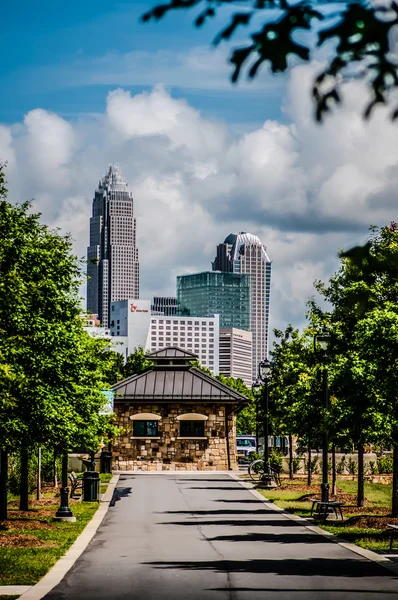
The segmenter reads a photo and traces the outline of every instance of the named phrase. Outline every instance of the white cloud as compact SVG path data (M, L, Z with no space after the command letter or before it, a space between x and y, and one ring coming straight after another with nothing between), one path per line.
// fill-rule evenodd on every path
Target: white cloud
M398 130L380 110L368 124L358 114L363 90L356 82L347 87L346 102L322 127L314 123L309 94L310 81L317 66L298 66L291 73L285 105L290 125L267 120L262 127L249 133L233 134L224 123L208 120L184 100L176 100L161 86L134 96L121 88L108 94L106 112L94 119L85 116L72 123L41 109L31 110L22 124L0 128L0 158L10 160L8 176L11 199L20 201L33 196L44 220L71 232L76 240L76 252L82 257L87 244L92 195L109 162L119 162L135 196L141 269L141 296L174 293L175 274L209 269L218 243L232 231L247 230L259 235L266 245L273 260L272 326L282 328L290 321L296 324L303 324L306 300L313 291L312 283L315 278L326 279L337 266L337 250L365 240L369 223L382 224L397 220Z

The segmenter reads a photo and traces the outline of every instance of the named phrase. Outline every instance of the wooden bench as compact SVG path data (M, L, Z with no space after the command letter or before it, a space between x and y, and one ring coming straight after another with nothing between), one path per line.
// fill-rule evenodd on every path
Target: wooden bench
M324 522L327 518L329 508L333 509L335 514L337 520L338 518L338 510L343 521L342 507L344 504L340 502L331 500L325 502L315 498L311 498L310 500L312 503L311 511L310 515L312 516L314 512L321 516L323 515Z
M390 550L392 550L393 539L394 533L398 531L398 525L392 524L387 524L387 528L388 526L391 530L390 543Z
M77 477L76 473L73 471L69 474L69 478L71 485L70 498L76 497L75 491L78 489L82 489L82 480Z

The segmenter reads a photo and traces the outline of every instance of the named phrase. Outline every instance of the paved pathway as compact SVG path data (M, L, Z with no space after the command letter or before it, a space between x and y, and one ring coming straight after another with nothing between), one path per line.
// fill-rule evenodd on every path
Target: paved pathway
M398 577L376 564L361 557L294 522L261 502L228 475L196 474L134 474L121 476L117 489L120 499L109 511L92 542L71 570L57 587L46 596L46 600L241 600L383 600L398 598Z

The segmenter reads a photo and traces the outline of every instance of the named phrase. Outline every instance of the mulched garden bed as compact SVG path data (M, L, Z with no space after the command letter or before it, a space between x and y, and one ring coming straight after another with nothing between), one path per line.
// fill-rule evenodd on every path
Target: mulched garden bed
M24 547L37 548L45 548L56 547L59 545L54 542L44 542L40 540L35 536L30 534L2 533L0 531L0 548Z
M395 518L382 515L378 516L368 515L370 516L363 515L359 516L355 516L350 518L344 525L348 527L353 526L362 528L377 529L381 529L385 530L389 529L386 524L393 524L398 525L398 518Z

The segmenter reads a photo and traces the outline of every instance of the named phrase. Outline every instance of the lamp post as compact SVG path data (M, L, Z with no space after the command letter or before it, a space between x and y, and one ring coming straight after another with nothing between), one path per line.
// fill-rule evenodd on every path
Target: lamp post
M62 483L60 501L60 506L56 513L55 517L52 518L56 521L63 521L76 522L76 517L72 513L69 507L69 499L68 476L68 454L65 450L62 455Z
M258 372L258 387L262 382L263 386L262 400L263 398L263 415L264 443L264 474L262 477L262 482L267 485L271 485L272 478L269 469L269 448L268 444L269 422L268 409L269 393L268 386L272 376L272 368L270 363L267 359L259 363Z
M257 378L256 380L252 385L252 391L254 396L255 402L255 426L256 448L256 452L258 452L259 446L259 422L258 424L259 418L259 398L257 393L256 392L260 389L261 385L260 381Z
M322 374L322 399L324 408L328 409L329 404L328 385L326 359L326 355L330 336L325 326L322 333L314 335L314 350L316 355L318 348L318 343L321 349L321 359L323 363ZM328 433L326 427L325 427L322 451L322 473L321 496L322 502L328 502L329 498L328 467Z

